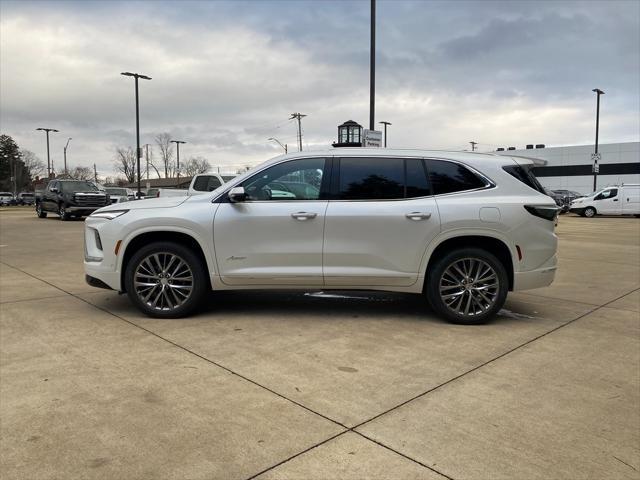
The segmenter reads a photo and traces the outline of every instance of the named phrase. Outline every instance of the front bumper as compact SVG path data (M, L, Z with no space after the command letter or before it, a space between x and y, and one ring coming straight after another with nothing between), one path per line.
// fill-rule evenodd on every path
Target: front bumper
M571 207L568 212L575 213L580 215L584 212L585 208L583 207Z

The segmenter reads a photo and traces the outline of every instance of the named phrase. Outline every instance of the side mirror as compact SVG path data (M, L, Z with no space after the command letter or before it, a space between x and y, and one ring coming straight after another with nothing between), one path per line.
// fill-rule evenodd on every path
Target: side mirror
M228 196L229 200L233 203L244 202L246 199L246 194L244 188L241 186L237 187L234 187L228 192Z

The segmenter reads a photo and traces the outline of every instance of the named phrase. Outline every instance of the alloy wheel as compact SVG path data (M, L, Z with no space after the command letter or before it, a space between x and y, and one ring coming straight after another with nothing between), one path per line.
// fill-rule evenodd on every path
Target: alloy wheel
M439 287L440 297L448 309L460 316L473 317L484 313L493 307L498 297L500 287L498 275L494 269L485 261L477 258L463 258L455 261L446 268L440 279Z
M158 252L147 256L138 264L134 274L134 286L136 294L143 303L154 310L167 311L175 310L184 304L190 297L194 286L193 273L187 263L178 255L168 252Z

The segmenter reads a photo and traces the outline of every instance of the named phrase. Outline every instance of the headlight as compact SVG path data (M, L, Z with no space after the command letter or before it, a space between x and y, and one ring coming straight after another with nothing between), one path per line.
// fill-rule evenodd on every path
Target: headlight
M94 218L103 218L108 219L110 220L118 217L128 212L130 210L111 210L113 211L95 212L90 215L90 216Z

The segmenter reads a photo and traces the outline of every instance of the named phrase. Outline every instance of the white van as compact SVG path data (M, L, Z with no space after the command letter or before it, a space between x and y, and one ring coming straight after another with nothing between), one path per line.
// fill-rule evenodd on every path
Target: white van
M634 215L640 218L640 184L623 184L618 186L609 186L595 193L588 196L576 199L571 203L570 212L576 213L582 216L592 217L598 214L609 215Z

